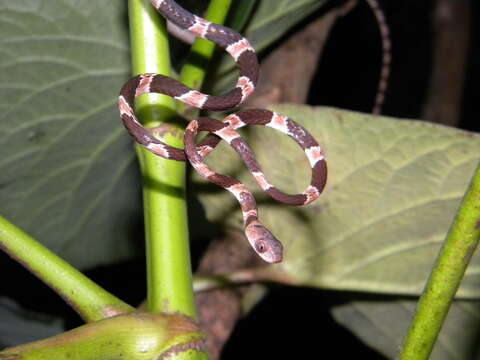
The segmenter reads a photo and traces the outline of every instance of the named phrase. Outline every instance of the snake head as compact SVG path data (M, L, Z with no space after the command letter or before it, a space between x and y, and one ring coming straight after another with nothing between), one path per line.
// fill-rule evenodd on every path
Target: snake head
M283 247L280 241L275 238L271 232L258 222L256 222L248 225L246 229L246 234L249 241L252 246L257 254L265 261L269 263L277 263L282 261L283 257Z

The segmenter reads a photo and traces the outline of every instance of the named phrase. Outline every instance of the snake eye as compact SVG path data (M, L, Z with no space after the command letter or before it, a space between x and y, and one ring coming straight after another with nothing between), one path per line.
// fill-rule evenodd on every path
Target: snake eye
M267 251L267 247L265 243L262 241L257 241L255 245L256 251L259 253L265 253L263 252Z

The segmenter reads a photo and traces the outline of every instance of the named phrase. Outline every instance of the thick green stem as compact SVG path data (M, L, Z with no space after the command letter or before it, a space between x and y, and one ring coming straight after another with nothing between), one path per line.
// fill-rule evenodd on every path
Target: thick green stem
M160 158L143 149L137 149L144 178L144 200L146 239L147 243L148 309L153 312L176 312L195 317L196 313L194 304L189 253L185 193L185 164ZM147 0L129 0L129 12L131 33L133 74L152 72L170 76L169 51L164 22ZM154 133L168 144L177 147L183 146L181 129L175 125L158 125L174 118L174 99L160 95L150 94L139 98L136 104L137 113L145 124L155 128ZM198 40L191 51L204 60L199 67L197 63L188 61L179 79L190 87L199 88L204 79L208 62L213 55L214 43ZM206 17L211 21L223 23L232 0L213 0L209 7Z
M128 314L113 317L82 326L68 331L53 337L13 347L0 350L0 359L7 360L124 360L152 360L156 359L183 360L207 360L204 350L204 336L199 332L198 325L189 318L178 314L155 314L140 312L133 312Z
M133 311L135 309L106 291L63 260L37 241L2 217L0 217L0 248L24 266L61 296L87 322L94 322L111 316Z
M185 163L160 158L139 147L137 152L140 160L144 181L143 195L145 220L147 263L148 310L155 313L166 312L176 312L192 317L196 317L191 275L186 204L185 197ZM129 13L131 36L133 74L149 72L170 76L169 49L164 20L156 11L148 0L129 0ZM140 97L136 103L136 110L143 122L151 127L156 126L154 133L165 142L176 147L182 147L182 131L178 126L163 123L175 116L173 99L162 95L150 94Z
M215 43L199 38L197 38L192 46L191 50L186 62L183 67L180 74L180 81L193 89L200 90L201 87L206 75L209 63L215 51ZM210 21L219 24L223 24L230 8L232 0L212 0L205 15L205 18ZM179 112L183 112L185 108L184 103L178 103Z
M465 195L459 210L430 276L429 280L419 301L416 313L404 342L403 348L399 356L400 360L419 360L428 359L444 320L470 260L478 244L480 236L480 166L479 166Z

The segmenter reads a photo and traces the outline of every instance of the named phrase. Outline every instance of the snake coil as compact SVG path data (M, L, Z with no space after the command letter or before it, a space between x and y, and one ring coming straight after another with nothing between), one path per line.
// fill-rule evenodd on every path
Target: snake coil
M233 58L240 70L240 75L235 87L227 93L221 96L208 95L192 89L174 79L159 74L147 73L133 77L121 89L118 104L123 124L136 141L148 150L164 158L180 161L188 160L201 176L231 192L240 204L243 216L246 237L254 250L262 259L270 263L280 262L283 257L283 246L259 220L255 198L247 187L235 179L215 172L208 167L203 160L215 147L222 138L238 153L262 190L278 201L290 205L306 205L318 198L326 183L327 169L323 151L314 138L301 126L286 116L272 111L258 109L242 111L228 116L222 121L205 117L190 121L184 133L185 150L172 147L155 138L139 122L134 111L134 99L142 94L149 93L165 94L199 109L218 111L231 109L241 104L252 94L258 81L259 67L255 51L248 40L232 29L210 22L187 11L172 0L151 0L152 5L169 21L199 37L212 41L227 51ZM298 143L305 153L311 166L312 172L310 184L303 193L291 195L283 193L268 181L249 146L236 130L246 125L262 125L276 129L289 136ZM206 131L211 133L198 145L194 142L199 131Z

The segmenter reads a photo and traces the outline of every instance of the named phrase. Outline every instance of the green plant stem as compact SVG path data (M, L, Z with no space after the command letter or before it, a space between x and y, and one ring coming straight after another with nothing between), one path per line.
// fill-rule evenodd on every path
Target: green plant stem
M215 45L214 43L201 38L197 38L191 48L191 50L184 65L181 70L179 80L187 86L188 86L199 91L201 87L206 75L209 63L215 51ZM218 24L223 24L225 20L232 3L232 0L212 0L209 5L205 17L207 20ZM185 104L179 102L178 107L179 113L183 113L185 109Z
M404 341L403 348L399 356L400 360L415 360L428 359L430 355L444 320L470 260L478 244L480 236L480 166L479 166L465 195L456 217L452 225L418 304L416 312L409 330Z
M196 318L191 271L188 237L188 228L185 195L185 163L164 159L138 147L137 149L144 180L143 194L146 238L147 273L147 310L155 313L166 312L176 312ZM148 0L129 0L129 14L131 34L132 64L134 74L149 72L170 76L170 66L168 41L163 18L158 14ZM175 116L173 99L162 95L150 94L140 97L136 103L137 114L148 127L162 125L153 132L166 143L176 147L182 147L182 131L177 125L163 123Z
M41 280L55 291L87 322L92 322L123 313L134 311L135 309L106 291L40 243L18 228L0 216L0 248L25 267Z

